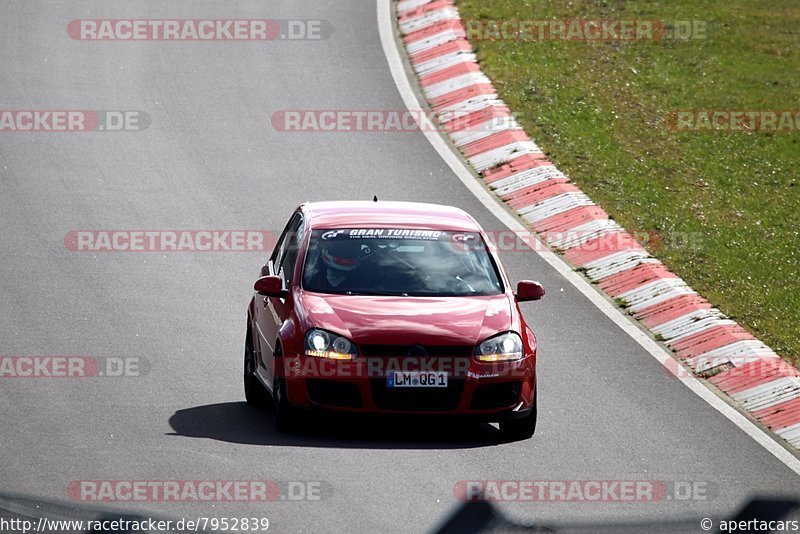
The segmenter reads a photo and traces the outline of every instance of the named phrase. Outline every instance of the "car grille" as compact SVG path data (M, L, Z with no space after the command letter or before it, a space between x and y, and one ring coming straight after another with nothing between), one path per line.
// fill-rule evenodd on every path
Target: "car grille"
M364 345L361 350L367 360L371 378L383 378L387 371L445 371L452 378L465 378L470 365L474 348L470 346L439 346L431 345L427 346L371 345ZM421 354L420 349L425 351Z
M424 345L425 356L421 356L412 351L412 345L362 345L361 349L364 356L369 359L382 359L387 365L385 369L379 366L371 367L385 370L401 370L391 366L402 365L406 362L413 361L407 370L420 370L443 371L449 372L448 387L444 388L387 388L385 375L371 375L370 385L374 403L379 409L394 411L451 411L457 409L462 397L465 380L465 374L474 349L471 345ZM387 360L394 360L391 365Z
M366 357L379 357L383 358L394 357L399 358L408 357L413 345L362 345L361 350ZM474 349L471 345L467 346L461 345L425 345L424 348L428 357L444 358L471 357Z

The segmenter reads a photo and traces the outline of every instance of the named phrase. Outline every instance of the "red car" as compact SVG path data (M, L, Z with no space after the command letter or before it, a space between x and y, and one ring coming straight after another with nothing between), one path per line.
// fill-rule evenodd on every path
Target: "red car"
M244 363L244 388L248 403L259 405L270 398L278 430L289 430L304 409L369 413L467 415L498 422L504 435L518 439L532 436L536 426L536 338L523 319L518 302L542 299L545 290L538 282L520 281L514 293L496 254L487 245L487 236L472 217L458 208L427 204L376 201L307 203L297 208L282 233L268 263L262 267L249 308Z

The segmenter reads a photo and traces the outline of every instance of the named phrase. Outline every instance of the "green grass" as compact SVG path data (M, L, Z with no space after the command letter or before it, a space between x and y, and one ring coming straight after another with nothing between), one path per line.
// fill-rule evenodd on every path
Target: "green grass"
M660 1L516 0L458 0L464 19L616 19L697 20L707 21L707 39L592 43L557 41L474 41L482 66L529 133L558 166L626 228L640 236L652 231L660 235L661 246L649 243L650 251L713 303L793 363L800 363L800 132L768 133L673 132L666 128L664 116L674 110L800 110L800 5L794 0L664 0Z

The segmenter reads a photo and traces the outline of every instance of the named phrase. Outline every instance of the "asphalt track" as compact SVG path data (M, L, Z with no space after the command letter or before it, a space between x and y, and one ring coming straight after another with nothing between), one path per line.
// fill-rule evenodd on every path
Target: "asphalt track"
M268 413L245 406L240 382L245 310L263 255L258 253L75 253L64 247L64 235L74 229L281 229L294 206L307 200L379 198L452 204L471 212L487 230L503 230L500 222L460 183L420 133L289 133L273 130L268 117L280 109L403 109L379 40L374 2L363 0L331 1L126 3L124 8L103 2L22 2L3 6L0 91L3 109L126 109L147 111L153 122L146 131L117 133L0 133L0 355L81 355L148 358L150 371L141 377L78 379L5 379L0 382L0 490L64 501L70 480L272 480L322 482L320 501L259 503L117 503L113 506L173 517L269 517L272 531L422 532L430 528L459 503L452 490L460 480L652 480L701 482L713 490L707 500L624 503L508 503L501 506L508 515L530 522L659 521L729 514L753 494L798 494L798 476L663 369L661 365L533 252L507 252L501 256L512 279L537 278L549 290L546 299L523 308L539 339L539 427L533 440L502 444L494 427L325 420L305 434L278 434ZM119 17L325 19L336 29L328 40L248 43L107 43L71 41L65 29L70 19Z

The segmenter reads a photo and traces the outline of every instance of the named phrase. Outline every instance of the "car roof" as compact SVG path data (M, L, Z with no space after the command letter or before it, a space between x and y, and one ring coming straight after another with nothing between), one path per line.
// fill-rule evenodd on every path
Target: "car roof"
M479 225L469 214L456 207L424 203L385 201L328 201L308 203L301 206L313 229L358 228L415 228L445 231L480 231Z

